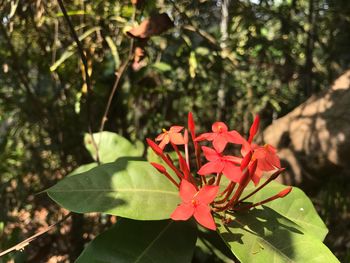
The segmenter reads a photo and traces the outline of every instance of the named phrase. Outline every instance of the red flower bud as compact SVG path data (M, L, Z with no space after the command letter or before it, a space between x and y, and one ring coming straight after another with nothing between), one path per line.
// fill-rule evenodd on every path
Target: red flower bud
M157 155L159 155L163 154L163 151L155 142L148 138L146 138L147 143Z
M251 151L247 153L244 157L241 163L241 170L243 171L248 165L251 160L252 156L252 152Z
M151 162L150 163L151 165L159 171L159 172L164 174L165 172L166 174L166 170L165 167L157 163Z
M293 187L289 187L285 189L278 193L278 197L281 198L285 197L287 195L291 192L292 188Z
M249 132L249 137L248 142L251 143L254 137L258 131L259 127L260 119L258 115L257 114L252 125Z

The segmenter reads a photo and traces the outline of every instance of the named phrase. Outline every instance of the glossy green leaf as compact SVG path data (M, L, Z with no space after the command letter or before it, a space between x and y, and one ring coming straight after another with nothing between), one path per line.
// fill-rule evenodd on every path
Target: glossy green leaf
M136 157L142 156L144 149L142 142L138 141L133 144L129 141L123 137L115 133L105 131L100 133L93 133L95 144L97 145L94 145L92 140L90 134L85 134L84 140L85 146L95 160L97 159L96 152L96 146L98 149L98 153L99 159L101 163L113 162L118 158L128 156L138 156Z
M85 172L86 172L99 165L95 162L94 163L90 163L82 165L78 167L68 174L67 176L71 176Z
M161 263L165 262L170 263L187 262L191 262L196 239L196 225L192 220L184 222L167 220L159 221L135 221L122 218L110 229L100 235L90 243L76 261L76 263L93 263L102 262L106 263L123 262L140 262Z
M232 222L228 224L224 225L221 219L216 218L216 222L218 227L218 231L229 247L235 255L242 263L249 262L315 262L326 263L339 262L327 247L318 239L306 232L296 224L281 215L269 207L264 206L259 208L244 212L238 212L232 215Z
M143 161L139 161L135 158L120 158L116 162L101 165L88 171L65 178L52 187L47 190L48 195L56 202L65 208L72 211L81 213L90 212L100 212L134 219L145 220L155 220L168 219L171 213L180 202L178 195L178 189L165 177L155 169L147 162Z
M283 198L275 200L266 204L267 207L271 208L275 211L280 214L299 225L299 226L303 228L303 231L323 241L328 232L327 228L317 213L311 201L305 194L305 193L298 188L294 187L290 194ZM260 191L246 201L255 203L261 201L274 195L287 187L276 182L272 182L269 184ZM254 189L251 184L245 191L242 197L249 193Z

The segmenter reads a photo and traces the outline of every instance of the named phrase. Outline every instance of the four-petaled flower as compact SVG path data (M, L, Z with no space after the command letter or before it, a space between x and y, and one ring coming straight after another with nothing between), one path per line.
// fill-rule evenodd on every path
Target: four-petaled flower
M206 158L209 162L205 164L199 169L198 174L201 175L206 175L214 173L218 174L222 173L230 180L234 182L239 183L242 176L242 172L239 165L243 159L238 157L232 156L225 156L215 150L208 147L203 146L202 149Z
M185 141L183 135L179 132L185 127L179 126L171 126L168 132L166 129L163 129L163 133L157 136L155 140L157 141L161 141L159 145L160 148L162 149L170 142L176 145L181 145L185 144Z
M195 141L202 141L204 140L213 141L213 145L216 151L220 153L223 152L227 144L227 143L242 144L244 141L243 137L236 131L235 130L229 131L228 132L228 128L225 123L221 122L215 122L212 126L212 131L214 132L208 133L204 133L196 137Z
M244 140L242 146L241 152L244 157L249 151L253 152L252 159L250 160L254 161L257 160L257 167L256 171L252 176L252 180L256 186L258 184L263 173L264 172L272 171L276 169L280 169L281 167L280 161L275 148L268 144L262 146L252 143L253 140L258 131L260 121L259 116L256 116L250 130L248 141Z
M209 204L213 202L218 192L219 188L218 186L214 186L206 185L202 187L198 192L194 185L184 179L181 181L180 188L180 195L182 202L175 210L171 215L172 220L188 220L193 215L198 223L207 228L213 230L217 229L215 223L211 214L211 209Z

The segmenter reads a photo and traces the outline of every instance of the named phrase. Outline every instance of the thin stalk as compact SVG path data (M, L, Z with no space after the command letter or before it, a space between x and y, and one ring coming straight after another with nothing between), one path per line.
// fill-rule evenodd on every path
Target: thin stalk
M269 177L262 185L257 188L252 192L243 198L238 201L238 203L240 203L244 201L255 194L267 185L272 181L278 177L285 169L286 168L281 168Z

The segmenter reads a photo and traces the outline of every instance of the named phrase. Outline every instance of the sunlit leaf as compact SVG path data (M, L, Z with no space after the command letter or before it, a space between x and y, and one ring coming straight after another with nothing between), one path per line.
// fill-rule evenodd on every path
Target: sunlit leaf
M115 133L105 131L100 133L95 133L92 135L94 138L94 142L89 134L85 134L84 140L85 146L95 160L97 160L97 154L96 147L98 150L98 156L101 163L114 162L118 157L131 156L142 156L144 150L144 146L141 141L137 141L133 144L129 141L123 137Z
M159 220L169 218L171 213L180 202L178 195L178 189L166 178L155 169L148 162L142 161L138 161L131 157L129 158L120 158L116 162L101 165L85 172L64 178L54 186L47 190L48 195L56 202L65 208L72 211L81 213L92 212L100 212L124 217L133 219L146 220Z
M224 225L220 218L216 218L216 222L218 227L218 232L238 259L243 263L250 262L315 262L326 263L339 262L327 247L320 240L309 234L297 225L272 209L265 206L250 211L233 213L232 218L232 222Z

